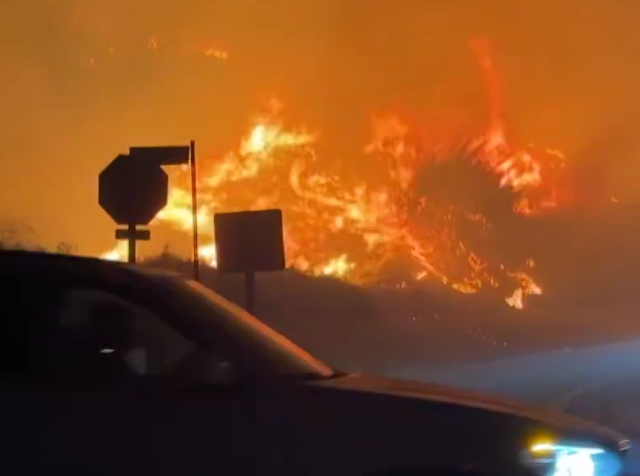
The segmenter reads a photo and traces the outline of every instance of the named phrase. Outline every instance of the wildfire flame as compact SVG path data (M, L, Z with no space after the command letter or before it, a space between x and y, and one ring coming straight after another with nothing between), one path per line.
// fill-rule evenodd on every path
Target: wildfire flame
M451 207L444 210L414 189L424 164L444 162L459 153L496 178L497 187L514 192L513 213L531 215L558 206L556 189L545 181L550 172L564 167L564 157L558 151L548 150L537 153L531 148L517 149L508 144L502 122L498 82L488 43L476 40L471 43L485 75L491 108L487 129L460 144L412 137L414 129L397 115L389 114L375 118L372 125L372 141L362 149L366 167L376 169L375 180L363 180L360 175L335 174L328 165L336 165L316 153L320 135L303 127L292 127L282 116L282 104L272 99L264 113L253 118L249 131L239 142L236 148L219 159L201 160L197 217L200 229L208 241L200 250L201 259L215 267L217 259L212 232L213 213L217 212L276 207L283 209L285 220L285 244L289 266L312 275L334 276L357 283L374 282L394 259L404 256L415 280L434 279L462 293L474 293L486 288L509 288L505 302L516 309L522 309L527 296L542 294L541 288L525 271L534 267L531 259L519 269L510 270L501 265L491 265L476 253L460 238L455 225L463 218L465 223L484 230L492 225L481 213L463 213ZM169 203L157 216L155 223L165 223L185 231L192 229L191 199L187 172L181 171L172 175ZM102 256L107 259L122 259L125 247L119 246Z

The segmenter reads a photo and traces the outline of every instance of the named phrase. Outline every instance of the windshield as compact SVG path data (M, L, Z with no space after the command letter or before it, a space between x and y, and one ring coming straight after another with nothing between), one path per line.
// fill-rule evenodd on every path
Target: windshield
M313 357L308 353L234 304L221 297L210 289L193 280L172 277L161 280L188 304L183 308L190 311L183 314L185 318L197 320L214 333L224 331L226 340L231 341L236 348L240 348L245 354L250 354L255 363L266 367L269 373L284 376L302 377L307 379L328 377L334 375L334 371Z

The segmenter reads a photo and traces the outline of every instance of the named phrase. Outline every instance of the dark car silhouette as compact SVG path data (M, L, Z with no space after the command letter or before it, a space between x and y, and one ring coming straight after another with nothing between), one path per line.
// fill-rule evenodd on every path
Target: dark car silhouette
M94 259L4 250L0 253L1 307L0 474L165 475L468 475L613 476L620 473L629 441L615 432L572 417L445 387L335 371L203 285L175 274Z

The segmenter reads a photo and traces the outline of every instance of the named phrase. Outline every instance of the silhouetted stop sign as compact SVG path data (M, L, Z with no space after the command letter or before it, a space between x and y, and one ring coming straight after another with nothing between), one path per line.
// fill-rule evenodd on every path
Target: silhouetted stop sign
M168 176L158 163L147 160L136 160L134 156L124 155L119 155L99 174L99 204L118 225L146 225L167 205L168 197Z

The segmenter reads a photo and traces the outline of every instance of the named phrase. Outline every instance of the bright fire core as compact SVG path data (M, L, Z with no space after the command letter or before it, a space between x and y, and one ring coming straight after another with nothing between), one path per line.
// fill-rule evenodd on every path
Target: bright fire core
M340 167L340 162L318 153L322 138L320 134L284 119L281 104L275 99L251 122L249 131L239 142L237 148L222 157L199 160L199 228L207 241L200 250L200 257L212 266L216 266L216 252L212 231L213 213L280 207L284 212L286 254L289 266L308 274L333 276L356 283L386 282L395 263L401 262L402 275L395 280L398 285L411 279L436 281L463 293L475 293L488 288L500 291L508 305L521 309L527 296L541 294L541 287L529 276L535 262L527 256L519 268L512 269L500 263L491 263L472 249L461 229L475 229L478 236L490 237L492 225L484 213L466 209L458 203L439 200L425 184L448 163L464 162L487 178L497 190L508 194L511 213L527 216L541 213L558 206L558 190L548 182L565 166L561 153L550 150L536 152L528 148L516 149L507 142L500 111L496 76L487 41L472 41L471 45L479 60L488 90L490 113L485 129L470 134L466 131L457 131L456 140L434 136L410 125L395 113L374 118L371 141L362 148L361 169ZM171 175L170 203L156 218L155 224L164 223L188 232L192 229L191 204L188 172L180 171ZM103 257L121 260L126 247L118 247ZM440 189L453 185L440 183Z

